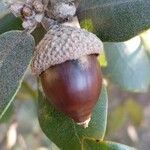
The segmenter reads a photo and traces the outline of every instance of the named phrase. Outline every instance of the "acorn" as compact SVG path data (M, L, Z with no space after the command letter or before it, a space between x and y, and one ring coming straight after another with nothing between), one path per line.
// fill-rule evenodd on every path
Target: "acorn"
M44 93L51 104L53 104L56 109L62 112L74 120L77 124L81 125L86 128L88 125L92 115L92 111L97 102L99 98L102 86L102 75L99 63L97 58L104 46L97 36L83 29L79 29L79 28L61 25L53 25L41 41L36 48L35 55L32 62L32 72L40 77Z

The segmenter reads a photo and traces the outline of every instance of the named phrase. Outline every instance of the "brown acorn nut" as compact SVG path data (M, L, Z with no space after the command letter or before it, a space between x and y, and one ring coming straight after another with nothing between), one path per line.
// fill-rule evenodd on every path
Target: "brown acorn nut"
M77 123L86 127L87 127L91 117L92 111L97 101L98 101L102 85L102 76L99 64L97 58L97 56L100 52L103 47L102 43L95 35L84 30L72 27L60 25L58 26L56 25L48 32L38 46L32 63L32 72L35 74L40 76L43 90L48 99L57 109L73 119Z
M71 60L61 64L62 65L58 65L51 67L43 72L40 76L44 92L51 101L56 108L69 116L76 122L80 124L82 124L86 126L88 122L91 117L91 113L93 108L98 100L100 94L102 83L102 75L101 73L99 64L97 60L97 56L95 55L89 55L84 58L87 62L80 62L80 60ZM86 66L83 66L84 64L85 63Z

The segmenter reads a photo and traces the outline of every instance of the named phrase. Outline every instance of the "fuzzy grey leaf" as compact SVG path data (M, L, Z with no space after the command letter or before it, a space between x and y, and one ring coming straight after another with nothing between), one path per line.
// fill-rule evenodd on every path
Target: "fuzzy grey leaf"
M118 41L123 41L127 40L144 31L145 30L150 28L150 8L149 10L150 4L150 0L80 0L80 4L77 13L81 26L96 34L101 40L106 42L111 41L115 42Z
M32 36L31 35L24 32L18 31L12 31L5 33L0 36L0 120L2 116L7 109L9 105L13 99L20 84L22 80L24 74L31 60L33 54L34 44L34 40Z

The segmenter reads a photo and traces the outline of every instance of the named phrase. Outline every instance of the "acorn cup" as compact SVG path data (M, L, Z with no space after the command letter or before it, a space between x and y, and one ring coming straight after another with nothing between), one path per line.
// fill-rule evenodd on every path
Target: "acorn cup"
M92 111L97 102L99 98L102 86L102 75L99 63L97 58L103 48L102 42L93 34L86 31L86 30L68 26L60 25L53 25L38 45L35 52L35 55L32 62L32 72L40 77L44 93L51 104L53 104L56 109L62 112L74 120L77 124L81 125L86 128L88 125L92 115Z

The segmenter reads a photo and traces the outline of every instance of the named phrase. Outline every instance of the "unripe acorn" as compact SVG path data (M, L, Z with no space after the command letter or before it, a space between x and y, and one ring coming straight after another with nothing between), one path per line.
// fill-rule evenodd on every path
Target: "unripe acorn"
M35 53L32 64L32 72L40 77L43 89L46 96L50 103L54 105L56 109L62 112L74 120L78 124L87 127L92 115L92 111L98 100L100 95L102 84L102 75L97 57L100 52L103 48L102 42L93 34L88 32L85 30L73 27L61 25L54 25L47 33L37 47Z

